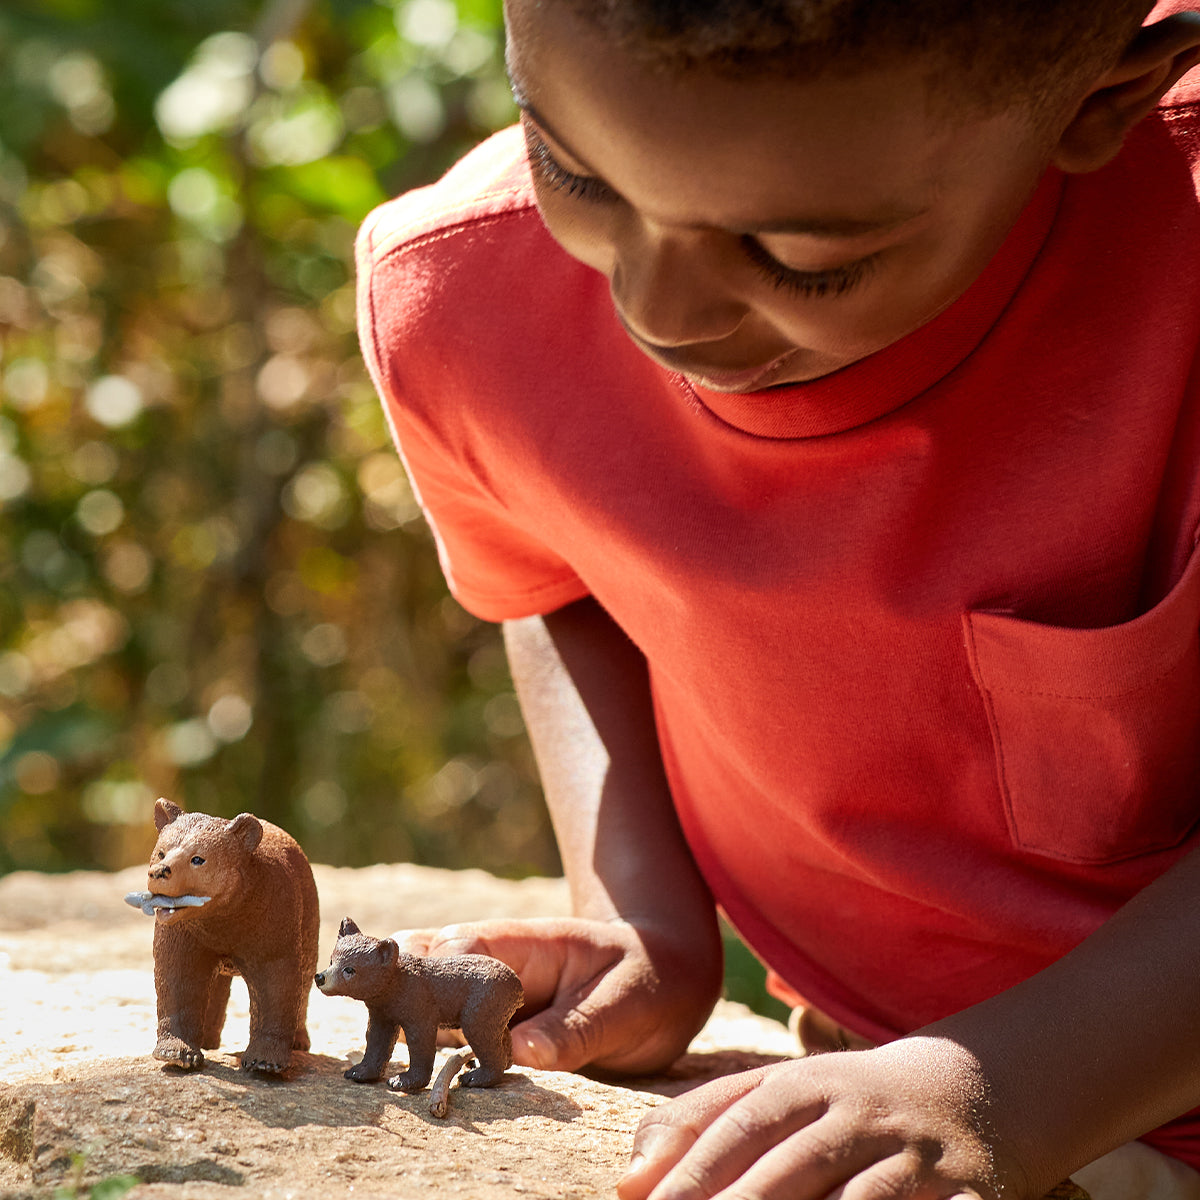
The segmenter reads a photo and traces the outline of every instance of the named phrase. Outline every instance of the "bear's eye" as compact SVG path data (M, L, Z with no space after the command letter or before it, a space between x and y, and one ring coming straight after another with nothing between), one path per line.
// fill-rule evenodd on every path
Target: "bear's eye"
M342 972L343 976L347 978L354 976L356 970L352 967L343 967Z
M203 866L206 860L201 856L195 854L190 861L192 866Z
M157 859L161 860L165 858L165 852L159 850L156 855Z

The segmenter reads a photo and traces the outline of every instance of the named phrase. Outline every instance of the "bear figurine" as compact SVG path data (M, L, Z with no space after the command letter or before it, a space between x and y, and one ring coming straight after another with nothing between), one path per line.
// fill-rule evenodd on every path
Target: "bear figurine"
M188 813L166 799L158 799L153 813L158 835L148 873L148 891L131 893L124 899L155 918L153 948L159 1036L153 1056L184 1069L199 1069L204 1063L203 1050L219 1046L233 974L244 977L250 1000L250 1041L240 1057L240 1069L278 1075L289 1067L292 1049L307 1050L310 1044L306 1024L309 983L318 960L318 897L311 869L301 847L283 830L246 812L227 820L199 813Z
M512 1063L512 1040L508 1023L525 999L518 975L500 960L482 955L424 957L402 952L393 938L379 940L364 934L348 917L341 924L329 967L315 976L316 987L325 995L346 995L364 1002L369 1010L365 1053L362 1061L345 1072L345 1077L359 1083L379 1080L389 1061L401 1029L410 1052L408 1070L387 1080L390 1090L410 1092L422 1090L432 1077L438 1028L460 1028L480 1066L461 1077L463 1087L493 1087Z

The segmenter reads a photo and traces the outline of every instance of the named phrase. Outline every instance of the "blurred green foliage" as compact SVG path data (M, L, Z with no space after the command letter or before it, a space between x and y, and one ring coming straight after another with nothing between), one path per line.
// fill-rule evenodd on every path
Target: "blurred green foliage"
M503 75L499 0L6 0L0 13L0 870L124 866L148 854L154 796L220 814L251 810L292 830L316 860L339 864L407 860L517 874L555 871L558 864L496 629L471 619L446 595L431 542L393 451L355 342L351 239L362 216L385 197L435 177L470 145L514 115Z

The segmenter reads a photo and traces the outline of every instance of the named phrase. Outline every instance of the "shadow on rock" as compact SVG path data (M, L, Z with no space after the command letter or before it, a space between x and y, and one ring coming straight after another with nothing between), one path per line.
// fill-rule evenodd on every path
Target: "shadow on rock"
M129 1172L143 1183L166 1183L179 1184L191 1182L210 1183L228 1186L243 1186L246 1181L245 1175L212 1159L199 1159L189 1163L170 1163L153 1162L133 1167Z
M387 1101L373 1089L352 1084L341 1077L346 1062L328 1056L295 1052L291 1067L285 1076L275 1077L242 1071L236 1066L210 1059L197 1077L207 1080L206 1089L226 1103L238 1108L259 1124L274 1128L291 1129L312 1125L330 1128L348 1128L378 1125Z
M531 1115L562 1123L573 1121L582 1114L583 1108L565 1093L538 1083L518 1070L510 1070L501 1084L491 1088L466 1088L454 1085L448 1093L449 1108L445 1117L437 1118L430 1113L430 1089L411 1094L389 1092L383 1081L371 1086L372 1090L383 1089L395 1106L435 1128L453 1125L471 1132L495 1122L508 1121Z

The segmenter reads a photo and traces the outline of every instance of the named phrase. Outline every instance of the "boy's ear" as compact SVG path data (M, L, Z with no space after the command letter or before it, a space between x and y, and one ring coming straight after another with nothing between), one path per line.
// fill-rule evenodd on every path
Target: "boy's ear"
M1128 132L1153 109L1163 95L1185 73L1200 62L1200 13L1189 12L1173 15L1141 29L1115 65L1093 85L1060 138L1053 157L1054 164L1067 173L1085 173L1102 167L1118 153Z

